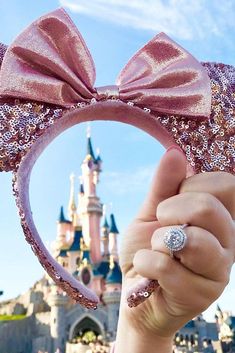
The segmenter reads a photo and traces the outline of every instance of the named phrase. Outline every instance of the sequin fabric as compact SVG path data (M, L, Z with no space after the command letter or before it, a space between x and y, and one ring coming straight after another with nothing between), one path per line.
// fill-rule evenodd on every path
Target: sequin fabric
M84 294L83 294L68 281L60 275L56 269L53 265L48 259L43 250L38 242L38 238L31 232L27 222L27 218L21 206L19 195L17 187L17 180L16 173L13 173L13 178L12 182L13 194L15 197L18 210L23 231L24 231L25 239L30 245L33 251L38 258L41 264L56 284L63 290L73 299L78 302L85 307L89 309L97 309L97 302L90 299Z
M160 122L186 154L187 159L196 173L214 171L223 171L235 173L235 67L232 66L214 63L202 63L207 71L211 82L212 98L211 117L207 120L199 120L176 116L156 116L155 118ZM0 96L0 171L4 171L17 170L21 159L27 152L33 143L43 134L45 130L68 111L67 109L46 104L16 100L3 101ZM79 103L70 109L82 108L90 103ZM90 104L96 104L95 99L92 99ZM149 108L143 108L146 112L150 112ZM2 54L6 47L2 47Z
M55 120L61 117L63 112L62 108L51 107L33 102L24 102L17 100L6 102L2 102L0 97L0 171L5 171L16 170L18 167L21 159L27 152L32 145L43 133L47 128L55 122Z
M175 116L156 117L160 122L168 131L185 153L188 160L196 173L216 171L225 171L235 174L235 69L233 66L215 63L202 63L207 71L211 81L212 99L211 114L209 119L202 121Z
M139 290L135 291L127 298L127 302L129 307L135 307L137 306L146 300L155 290L155 289L159 287L158 281L156 280L149 280L149 283L144 287Z

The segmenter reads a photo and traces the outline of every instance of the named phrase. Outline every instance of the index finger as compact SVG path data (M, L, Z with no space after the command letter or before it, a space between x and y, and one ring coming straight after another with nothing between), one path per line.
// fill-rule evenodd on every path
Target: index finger
M190 192L203 192L208 193L212 195L218 199L225 207L231 215L234 220L235 218L235 176L229 173L223 172L206 172L208 173L203 173L191 176L183 181L180 186L179 193Z

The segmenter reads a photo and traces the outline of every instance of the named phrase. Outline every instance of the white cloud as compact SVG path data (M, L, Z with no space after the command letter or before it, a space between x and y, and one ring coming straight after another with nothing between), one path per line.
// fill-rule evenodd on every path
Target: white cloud
M110 172L104 172L102 176L102 182L105 186L106 190L109 190L116 194L121 195L139 192L146 191L146 187L148 187L151 181L154 171L156 168L156 163L155 165L151 165L136 169L136 170L121 172L112 171Z
M216 0L212 1L204 0L110 0L94 0L90 2L86 0L59 0L63 7L68 8L72 11L84 14L129 27L158 32L162 31L177 38L182 39L204 38L211 35L219 36L223 36L230 28L234 28L235 4L233 0Z

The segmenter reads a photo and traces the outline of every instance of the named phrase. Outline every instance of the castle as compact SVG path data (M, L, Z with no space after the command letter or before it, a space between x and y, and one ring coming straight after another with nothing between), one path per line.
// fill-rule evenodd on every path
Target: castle
M70 175L70 192L67 218L63 208L61 207L57 223L57 235L53 244L52 253L59 263L70 273L87 286L95 291L101 300L97 310L89 310L72 301L46 274L25 293L11 300L0 302L0 353L78 353L97 352L94 343L86 344L93 341L101 343L115 341L119 311L122 277L119 265L117 241L119 234L114 215L110 215L109 222L104 208L98 196L96 190L102 168L102 161L99 155L95 156L89 131L88 130L87 141L87 153L81 165L81 171L80 184L77 204L75 198L75 175ZM174 353L235 353L235 318L231 313L223 312L218 306L215 317L216 322L212 323L206 322L201 315L188 322L175 336ZM103 348L102 352L109 352L108 344ZM14 315L21 320L9 320Z
M95 156L89 131L88 130L87 141L87 153L81 165L80 187L77 205L75 199L75 175L70 175L70 193L68 209L68 217L65 217L63 206L61 207L57 224L57 237L53 244L52 252L57 261L72 275L95 292L101 300L97 310L93 311L82 307L74 302L46 275L39 281L25 294L15 299L0 304L0 314L26 314L25 320L5 323L5 328L0 324L0 352L15 353L38 353L38 351L52 353L56 351L70 353L76 352L81 353L85 352L81 344L77 344L77 339L88 332L98 337L102 336L105 341L111 341L115 340L118 319L122 277L118 259L118 249L117 240L119 232L113 214L111 214L109 222L105 214L104 209L96 190L102 168L102 161L99 154ZM17 342L13 342L12 336L16 338Z

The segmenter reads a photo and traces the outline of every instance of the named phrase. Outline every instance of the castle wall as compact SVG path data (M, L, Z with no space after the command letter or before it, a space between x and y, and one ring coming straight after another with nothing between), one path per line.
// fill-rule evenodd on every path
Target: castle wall
M119 309L121 297L121 292L119 291L114 291L112 292L105 292L103 296L103 299L107 306L108 314L107 328L108 340L111 341L115 340L116 336L118 319L119 315Z
M34 338L32 342L32 349L31 353L46 352L52 352L54 353L52 349L52 341L50 336L39 336L41 337Z
M47 312L43 313L37 313L35 316L36 320L35 325L36 323L36 331L38 336L50 336L50 312Z
M11 322L1 321L0 324L0 353L32 353L32 338L35 332L35 320L33 316L21 320L9 321Z

